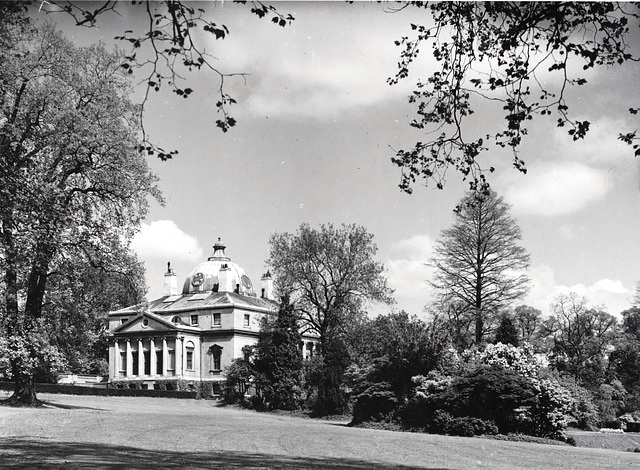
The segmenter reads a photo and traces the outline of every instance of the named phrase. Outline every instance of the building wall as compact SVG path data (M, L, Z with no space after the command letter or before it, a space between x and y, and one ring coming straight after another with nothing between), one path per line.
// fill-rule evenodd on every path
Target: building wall
M166 325L152 318L128 325L125 330L116 334L109 344L109 380L149 380L149 383L163 379L180 378L187 380L224 380L224 371L235 359L243 356L242 347L257 344L262 321L268 314L238 308L228 307L220 309L195 310L175 313L159 314L169 323L176 316L180 318L182 325L193 327L191 332L178 323L179 331L169 329ZM140 314L129 314L110 315L109 322L111 331L121 326L121 318L132 319ZM221 347L219 369L215 370L211 346ZM175 369L171 370L169 363L169 352L174 349ZM125 374L121 373L121 359L120 350L125 352ZM220 325L214 324L214 314L220 314ZM158 360L162 360L162 373L157 372ZM135 355L139 348L139 339L143 340L142 351ZM162 337L167 339L167 348L163 350ZM191 351L191 367L188 367L188 351ZM197 315L197 325L192 323L192 315ZM150 338L154 339L154 351L151 351ZM160 351L161 359L154 355L155 351ZM145 360L149 361L149 368L145 370ZM127 337L131 341L127 347ZM248 323L244 316L248 314ZM193 350L187 347L193 344ZM143 351L149 351L146 356ZM137 366L134 368L134 359ZM146 326L141 324L145 321Z

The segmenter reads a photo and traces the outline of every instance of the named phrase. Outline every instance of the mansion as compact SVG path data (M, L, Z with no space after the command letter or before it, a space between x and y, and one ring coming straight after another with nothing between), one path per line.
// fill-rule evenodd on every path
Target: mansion
M211 382L213 392L217 394L224 379L224 368L242 356L242 347L257 344L263 319L277 314L279 305L273 298L273 279L268 271L261 279L260 295L256 294L251 278L224 253L226 248L219 239L214 246L213 256L193 269L179 290L177 277L169 265L164 277L164 296L147 303L109 312L109 382L116 386L124 381L141 383L142 388L155 389L162 383L168 384L175 383L180 379L192 384L199 382ZM306 338L301 345L301 353L308 357L313 353L314 338Z

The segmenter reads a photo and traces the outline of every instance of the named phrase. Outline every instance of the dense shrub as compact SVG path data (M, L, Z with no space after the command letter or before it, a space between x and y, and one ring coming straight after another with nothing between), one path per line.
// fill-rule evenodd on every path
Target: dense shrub
M536 405L531 411L532 420L535 427L529 433L538 436L556 438L561 437L561 432L568 424L567 418L574 405L574 401L569 391L557 382L547 379L535 381L538 392Z
M547 379L542 380L523 376L515 370L498 366L480 365L465 370L459 377L450 378L433 376L416 378L418 385L415 396L399 410L398 416L405 427L433 432L462 435L471 435L499 432L503 434L518 433L557 438L566 424L566 415L571 409L573 402L569 393L557 383Z
M498 434L498 427L492 421L471 417L461 417L457 418L454 418L445 432L448 434L453 435L471 437L475 435L494 434Z
M307 397L306 406L317 416L335 415L347 412L349 405L349 390L345 383L345 372L350 363L347 346L342 339L338 338L325 344L321 355L315 357L310 361L304 364L305 382Z
M248 385L253 382L255 372L250 361L250 349L244 348L244 357L235 359L229 366L225 368L225 373L226 381L222 391L222 396L225 402L232 404L242 402L244 399L246 390Z
M592 430L598 427L599 423L599 418L598 411L593 401L593 396L588 390L573 383L568 383L564 382L566 387L573 399L573 404L571 409L568 414L568 424L577 428L587 430Z
M389 383L383 382L370 384L366 389L361 390L354 402L353 407L353 423L355 424L367 421L388 421L398 406L398 400Z

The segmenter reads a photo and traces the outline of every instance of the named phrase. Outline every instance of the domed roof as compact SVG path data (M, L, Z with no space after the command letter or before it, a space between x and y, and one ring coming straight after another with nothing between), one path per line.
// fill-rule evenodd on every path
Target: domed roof
M246 273L244 269L231 261L232 260L223 253L226 247L218 238L218 242L213 246L214 250L213 256L193 269L186 279L183 288L183 294L201 293L208 292L234 292L249 296L256 296L251 279Z

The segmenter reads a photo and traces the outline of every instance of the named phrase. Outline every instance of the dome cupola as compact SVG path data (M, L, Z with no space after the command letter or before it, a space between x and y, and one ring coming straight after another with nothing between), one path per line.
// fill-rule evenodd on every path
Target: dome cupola
M182 293L186 294L212 292L233 292L244 295L251 296L256 296L251 280L243 268L232 262L225 252L226 247L219 238L213 247L214 251L212 256L192 270L186 279L184 284Z

